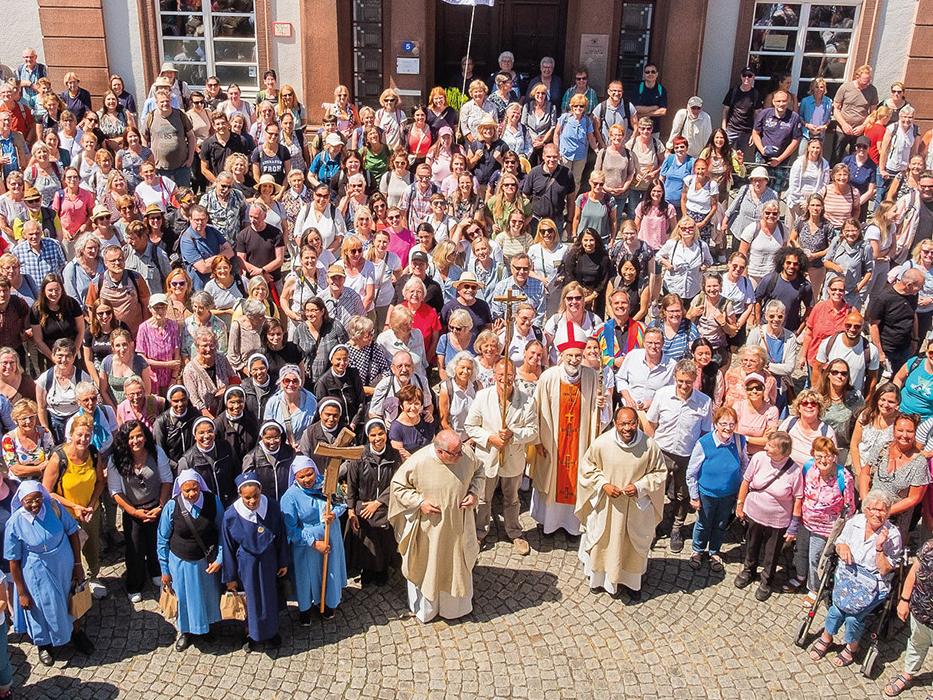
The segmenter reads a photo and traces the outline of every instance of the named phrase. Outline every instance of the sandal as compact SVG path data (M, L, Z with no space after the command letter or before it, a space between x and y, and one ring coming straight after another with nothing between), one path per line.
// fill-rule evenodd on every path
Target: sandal
M719 554L714 554L709 556L709 567L712 572L722 572L724 568L723 562Z
M898 675L884 687L884 694L888 697L896 697L913 685L913 678L906 676L902 673Z
M688 562L688 564L692 570L697 570L701 567L703 560L703 555L699 552L693 553Z
M832 644L832 641L826 641L821 635L813 645L810 652L810 658L814 661L818 661L824 658Z
M857 651L853 651L846 645L843 649L837 656L833 663L838 667L844 667L850 665L854 662L854 656Z
M804 581L796 577L795 577L788 580L782 587L782 592L788 593L797 592L801 588L804 583Z

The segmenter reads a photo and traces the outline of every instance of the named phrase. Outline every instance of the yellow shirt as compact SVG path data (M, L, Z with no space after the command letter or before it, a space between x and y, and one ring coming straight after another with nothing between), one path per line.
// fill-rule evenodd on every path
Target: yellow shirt
M83 507L87 507L91 501L96 484L96 473L95 462L89 454L83 463L77 463L66 454L67 463L61 476L58 489L58 493L68 500Z

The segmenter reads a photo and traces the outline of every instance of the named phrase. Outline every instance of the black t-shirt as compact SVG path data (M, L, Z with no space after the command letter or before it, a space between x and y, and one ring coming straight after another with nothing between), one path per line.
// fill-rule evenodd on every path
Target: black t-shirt
M563 165L559 165L553 173L548 174L541 165L533 167L522 183L522 191L524 195L530 198L533 214L539 218L560 218L563 214L565 208L567 195L574 192L574 177L570 170Z
M812 288L807 280L798 278L789 282L778 272L771 272L761 280L756 288L756 301L764 307L768 301L775 299L781 301L785 307L785 327L793 332L797 331L801 322L801 303L805 309L811 307L813 303L813 293Z
M257 232L251 224L243 228L237 235L235 243L235 252L244 253L248 261L255 266L262 267L273 261L276 256L276 248L283 248L285 244L281 230L276 227L267 224L262 232ZM281 268L271 273L273 279L277 280L281 278Z
M487 145L484 141L478 140L468 144L468 148L471 154L477 151L481 151L482 155L480 159L474 167L473 172L474 176L480 184L484 185L488 184L493 174L501 168L501 164L495 157L496 153L502 154L509 149L501 139L496 139L491 145Z
M288 364L299 364L305 357L296 343L286 340L281 349L277 350L264 346L263 353L269 362L269 375L276 378L280 369Z
M208 170L216 176L224 169L224 163L229 156L235 153L249 155L250 151L244 139L239 135L231 132L226 143L222 144L218 142L216 134L209 136L202 142L200 150L200 159L207 164Z
M737 86L733 86L723 100L723 106L728 107L727 126L730 131L742 133L751 133L754 125L755 110L761 105L761 99L757 90L753 88L748 91L743 91Z
M257 146L252 152L250 159L251 164L259 164L260 175L269 174L273 176L277 184L282 185L285 181L284 163L290 159L290 152L285 146L279 145L276 150L276 154L271 156L266 153L261 146Z
M648 87L642 81L636 88L630 102L637 107L641 106L658 107L667 109L668 104L668 99L667 92L659 82L655 83L654 87ZM655 131L660 131L660 117L652 117Z
M913 322L918 300L917 295L903 295L897 292L892 286L887 285L870 301L865 319L870 323L878 323L882 348L885 352L902 350L910 345L913 328Z
M112 353L112 348L110 338L113 331L103 332L97 335L92 335L89 323L87 324L85 330L83 345L90 348L95 366L99 366L103 359ZM114 330L121 328L128 331L128 326L122 321L117 321Z
M467 306L463 304L456 298L444 304L441 314L441 319L444 330L447 331L450 315L456 310L461 309L465 310L470 314L473 324L471 335L471 345L476 339L485 326L492 324L493 320L490 308L486 301L478 298L472 306Z
M40 322L38 303L34 304L30 312L30 324L41 326L44 344L51 349L55 341L62 338L74 339L77 333L77 327L76 320L82 317L82 309L76 300L64 295L61 300L58 312L51 312L46 318L44 324Z
M439 283L429 276L422 280L426 288L426 292L425 303L432 307L440 315L443 309L444 304L442 288ZM392 303L394 305L398 305L404 302L403 290L406 282L411 278L410 274L401 277L395 286L395 294Z

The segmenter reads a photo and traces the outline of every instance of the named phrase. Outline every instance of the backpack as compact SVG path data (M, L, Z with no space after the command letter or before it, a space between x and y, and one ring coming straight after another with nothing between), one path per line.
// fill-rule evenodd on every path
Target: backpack
M866 376L869 370L870 351L870 347L867 341L862 337L863 349L864 369ZM830 336L826 348L827 359L836 341L844 333L838 332Z
M59 461L59 468L56 482L51 492L63 496L59 489L64 475L65 468L67 468L68 460L64 450L64 444L56 446L53 450L53 455L57 456ZM98 456L98 450L91 444L88 449L91 460L96 463Z
M845 466L838 464L836 466L836 471L837 485L841 494L844 496L845 492ZM810 458L802 467L804 477L805 479L809 470L814 464L814 459Z
M605 100L597 105L591 116L598 119L602 122L605 118L606 113L608 109L608 100ZM623 113L625 122L626 132L627 134L631 126L630 121L631 119L630 104L623 94L622 101Z

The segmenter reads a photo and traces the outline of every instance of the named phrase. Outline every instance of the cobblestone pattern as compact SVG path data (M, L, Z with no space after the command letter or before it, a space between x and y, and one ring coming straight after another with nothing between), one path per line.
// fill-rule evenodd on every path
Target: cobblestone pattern
M740 546L727 544L725 575L688 567L689 543L681 555L670 554L663 540L652 554L645 581L643 602L635 606L589 591L576 556L576 541L563 536L543 537L526 514L522 516L533 551L529 557L515 557L499 523L503 539L481 553L475 572L474 613L458 622L421 624L407 614L404 582L396 572L389 587L360 590L356 583L347 590L335 620L300 628L294 606L282 618L283 646L276 652L241 652L236 623L222 623L216 642L194 645L181 654L173 650L174 629L162 619L152 590L134 610L119 585L120 565L104 569L112 596L96 604L87 617L87 629L98 650L90 659L64 650L57 653L55 668L43 668L32 645L13 634L10 646L17 696L36 699L187 698L222 700L245 697L273 700L288 698L586 698L716 698L741 700L881 697L883 684L899 670L906 632L883 644L881 671L876 680L862 678L857 664L837 670L828 657L815 666L792 640L803 613L797 595L777 594L763 604L754 600L754 586L738 591L731 583L739 568ZM926 688L905 692L904 698L926 698ZM928 684L933 677L928 671L919 680Z

